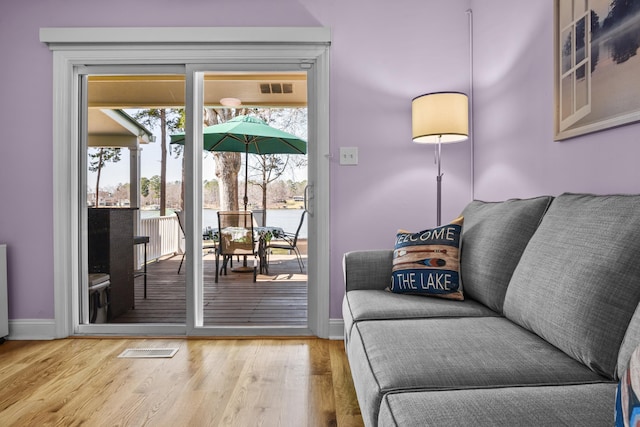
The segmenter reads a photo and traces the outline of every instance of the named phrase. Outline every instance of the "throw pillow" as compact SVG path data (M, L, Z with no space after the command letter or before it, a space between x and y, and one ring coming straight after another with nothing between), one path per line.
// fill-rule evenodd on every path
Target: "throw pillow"
M398 231L394 249L393 264L390 291L397 293L417 294L459 300L464 300L459 272L460 258L460 238L462 229L463 217L459 217L449 224L415 233L402 230Z
M615 427L627 427L640 425L640 346L634 350L630 358L629 363L626 371L619 381L616 394L615 417Z

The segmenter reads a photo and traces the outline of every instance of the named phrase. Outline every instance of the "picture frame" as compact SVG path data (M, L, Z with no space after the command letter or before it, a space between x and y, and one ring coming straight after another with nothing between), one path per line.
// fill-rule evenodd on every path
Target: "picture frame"
M604 0L554 0L554 47L555 121L554 140L558 141L640 121L640 1Z

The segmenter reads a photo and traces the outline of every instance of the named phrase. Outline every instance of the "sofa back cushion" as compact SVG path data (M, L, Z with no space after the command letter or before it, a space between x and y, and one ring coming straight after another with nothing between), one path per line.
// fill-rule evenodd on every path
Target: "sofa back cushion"
M514 273L505 296L504 311L506 317L537 334L569 355L599 373L613 379L615 375L618 352L629 323L640 298L640 264L637 259L640 252L640 196L613 195L605 196L563 194L554 200L526 248Z
M513 272L528 242L538 226L553 197L547 196L530 199L514 199L501 202L491 202L473 201L464 210L462 214L465 219L462 235L461 261L461 274L467 296L482 303L497 312L502 313L505 294Z

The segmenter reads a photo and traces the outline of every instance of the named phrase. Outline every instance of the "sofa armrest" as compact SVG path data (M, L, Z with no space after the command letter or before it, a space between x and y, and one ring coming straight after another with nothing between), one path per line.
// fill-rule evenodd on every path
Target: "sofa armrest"
M368 250L364 251L355 251L346 253L343 258L343 269L346 291L372 289L382 290L388 287L391 279L393 255L393 250Z

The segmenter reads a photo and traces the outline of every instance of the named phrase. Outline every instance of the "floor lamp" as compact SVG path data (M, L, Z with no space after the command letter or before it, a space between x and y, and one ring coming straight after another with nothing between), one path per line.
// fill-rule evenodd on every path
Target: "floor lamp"
M437 226L441 226L441 183L442 179L441 166L441 144L460 142L468 138L469 129L468 96L458 92L436 92L418 96L412 100L412 140L417 143L436 144L437 182Z

